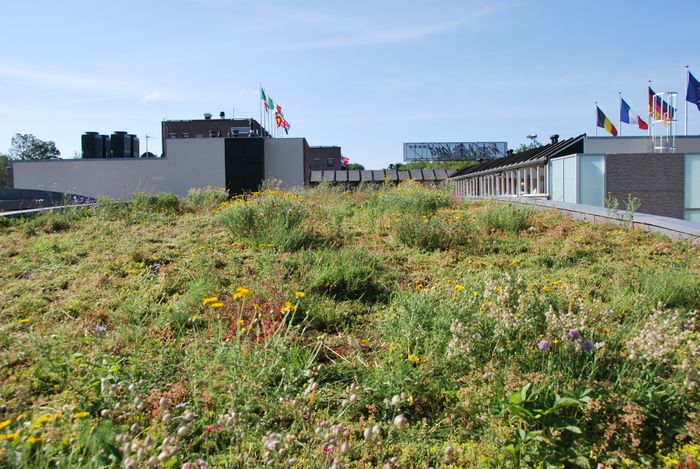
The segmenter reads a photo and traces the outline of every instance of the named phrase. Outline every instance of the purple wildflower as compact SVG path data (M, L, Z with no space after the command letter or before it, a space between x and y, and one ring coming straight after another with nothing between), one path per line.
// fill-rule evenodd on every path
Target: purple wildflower
M204 430L208 433L214 431L220 431L222 430L222 426L220 425L216 425L214 426L205 426Z
M184 401L186 402L182 402L176 405L175 408L181 408L187 406L189 403L189 401Z
M107 328L105 328L107 327L102 325L98 325L95 327L95 331L100 332L105 332Z
M542 339L537 345L538 348L543 351L551 349L550 348L550 342L547 340Z
M577 340L581 339L581 335L580 332L574 329L572 329L568 331L567 337L571 340Z
M588 352L593 349L593 345L590 341L586 340L581 343L581 349L586 352Z
M154 263L152 267L154 273L157 274L158 274L161 268L161 264L159 263Z

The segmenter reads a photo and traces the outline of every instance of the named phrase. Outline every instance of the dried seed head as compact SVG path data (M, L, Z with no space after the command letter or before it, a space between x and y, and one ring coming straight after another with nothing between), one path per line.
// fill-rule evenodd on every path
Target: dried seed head
M399 415L395 417L393 422L396 427L400 430L406 427L409 423L406 417L402 414Z

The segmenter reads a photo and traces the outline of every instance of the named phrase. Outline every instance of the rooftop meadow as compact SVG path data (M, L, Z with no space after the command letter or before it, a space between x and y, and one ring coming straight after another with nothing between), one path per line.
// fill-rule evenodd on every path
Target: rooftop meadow
M660 467L690 469L700 458L700 247L622 226L586 224L522 206L455 200L447 189L404 183L397 187L343 189L326 186L290 193L271 188L230 200L217 188L194 190L186 197L137 194L130 204L111 204L0 222L0 467L57 467L192 468L215 467L568 467L597 468Z

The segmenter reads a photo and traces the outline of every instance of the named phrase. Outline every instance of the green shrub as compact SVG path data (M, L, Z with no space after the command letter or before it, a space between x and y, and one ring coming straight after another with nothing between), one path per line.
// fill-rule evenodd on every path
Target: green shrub
M511 204L496 203L486 205L479 213L479 223L485 231L492 232L503 231L503 232L516 234L530 226L530 217L536 212L533 208L520 204Z
M383 261L362 248L350 248L337 250L320 250L315 253L309 281L310 290L326 295L339 300L361 300L371 302L385 300L389 293Z
M229 197L226 189L220 187L209 186L202 188L192 188L188 190L187 201L188 206L196 210L203 210L214 209L218 207L223 203L227 201Z
M138 211L172 212L179 212L181 204L180 200L175 194L167 193L153 193L137 192L132 195L131 206Z
M73 208L54 210L27 217L18 223L25 235L30 236L34 235L40 232L49 233L57 233L65 231L69 229L79 220L92 214L92 209L84 208Z
M316 238L310 228L305 222L307 218L307 211L302 201L290 194L282 196L281 192L272 190L245 198L239 198L223 208L219 215L219 222L224 226L235 236L245 239L255 246L265 245L291 251L310 246L314 243Z
M396 187L391 186L383 188L377 195L377 206L380 211L388 213L403 214L413 213L422 214L430 214L434 213L441 208L448 207L451 202L451 195L445 188L433 188L410 180L400 184Z
M473 240L473 227L471 222L462 215L453 215L449 213L431 216L407 216L396 218L393 227L397 240L406 245L427 250L448 249L469 245Z

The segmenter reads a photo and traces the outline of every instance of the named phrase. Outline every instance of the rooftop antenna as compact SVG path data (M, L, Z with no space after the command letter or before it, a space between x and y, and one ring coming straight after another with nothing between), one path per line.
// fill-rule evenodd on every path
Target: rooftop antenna
M534 147L536 144L537 134L530 134L525 137L529 139L533 142L530 144Z
M146 133L144 139L145 137L146 149L146 157L150 156L149 155L148 148L148 142L152 137L147 134Z

